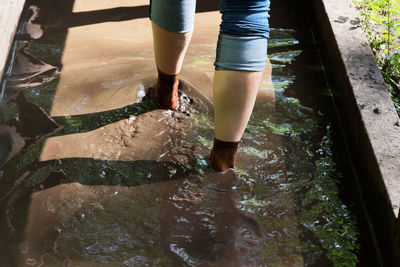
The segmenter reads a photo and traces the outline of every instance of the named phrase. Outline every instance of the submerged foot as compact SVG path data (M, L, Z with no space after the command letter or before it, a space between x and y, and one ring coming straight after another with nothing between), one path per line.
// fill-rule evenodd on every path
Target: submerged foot
M156 84L154 93L155 97L161 106L165 108L173 110L177 107L178 103L178 88L179 82L178 78L179 74L171 75L166 74L159 70L158 71L158 79Z
M236 154L239 142L228 142L219 140L215 138L214 139L214 145L210 155L210 163L211 167L217 171L224 171L230 168L234 168L235 167L236 159Z

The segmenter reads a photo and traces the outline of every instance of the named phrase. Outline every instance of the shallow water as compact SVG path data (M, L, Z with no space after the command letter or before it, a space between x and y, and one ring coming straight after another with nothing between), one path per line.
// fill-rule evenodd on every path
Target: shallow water
M158 104L143 97L155 81L155 71L146 1L74 1L61 1L56 5L50 1L40 0L28 5L32 11L25 10L26 24L21 26L17 40L15 61L8 76L2 101L0 134L2 150L0 180L1 230L0 266L305 266L356 265L358 245L358 232L354 217L339 196L338 182L346 178L346 157L342 145L336 141L330 94L313 37L307 27L281 29L279 24L272 29L269 44L269 59L254 111L240 147L235 172L214 173L207 164L213 136L211 81L219 16L211 2L204 2L196 16L196 30L182 70L180 104L178 111L160 110ZM282 14L289 18L293 9Z

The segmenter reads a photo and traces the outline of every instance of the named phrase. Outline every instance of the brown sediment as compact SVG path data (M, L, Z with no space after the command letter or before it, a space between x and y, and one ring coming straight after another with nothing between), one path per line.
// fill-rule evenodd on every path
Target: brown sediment
M141 18L117 23L113 22L70 28L66 40L62 61L63 66L51 110L51 116L77 115L103 111L122 107L140 101L143 96L141 92L146 88L154 85L157 72L155 66L152 48L152 39L150 23L148 19ZM202 13L196 15L198 23L193 34L192 42L188 49L180 77L195 87L200 88L206 95L212 99L212 79L214 68L213 64L215 53L220 16L218 12ZM268 63L259 95L258 104L273 100L274 91L271 81L271 67ZM81 74L90 73L89 77Z
M158 162L173 161L171 162L184 161L178 163L186 163L194 160L195 135L187 134L188 131L192 132L196 132L193 114L200 112L205 115L212 116L212 104L210 100L199 92L194 88L190 87L183 81L180 82L181 94L179 99L180 105L177 111L165 110L156 110L152 111L104 126L93 131L53 137L47 139L43 147L40 160L43 161L66 158L89 158L107 160L134 161L139 160L153 160ZM176 150L183 141L191 145L192 149L182 150Z
M237 208L240 195L233 187L240 183L233 171L223 173L213 173L149 185L145 185L129 188L121 186L85 186L75 183L61 185L37 192L32 195L23 242L24 251L24 262L29 261L51 265L56 257L60 257L63 262L67 261L74 265L93 263L98 249L113 247L109 252L103 251L107 256L109 264L121 264L125 261L121 257L126 249L130 250L128 259L137 264L141 259L142 263L150 263L155 260L162 260L172 266L185 264L183 254L196 259L197 264L207 264L213 262L219 266L254 266L256 257L260 257L262 242L274 242L261 227L254 216ZM146 255L140 250L152 248L155 254ZM95 235L87 231L93 222L96 226ZM279 224L275 224L276 228L267 230L281 232ZM291 262L292 255L286 259L282 257L282 261ZM112 230L112 225L118 226L118 231ZM132 244L128 240L135 240Z
M0 126L0 145L1 149L0 158L0 167L19 152L24 146L25 145L25 141L20 135L17 131L15 126L1 125Z
M5 173L14 175L16 181L3 199L0 220L1 231L22 251L14 257L24 261L57 265L141 265L176 266L186 265L251 266L269 265L303 266L300 221L306 216L299 217L299 191L309 189L314 184L307 179L317 171L314 162L322 157L313 154L321 133L315 134L315 118L303 111L303 105L282 95L294 78L303 79L295 89L309 87L313 90L321 84L309 86L308 75L291 76L289 64L268 62L259 93L251 124L246 132L239 148L236 169L240 179L233 172L221 173L208 173L207 162L212 143L212 86L213 66L220 14L216 12L196 13L196 28L181 72L179 106L175 111L154 109L144 97L149 88L155 85L156 74L151 41L150 23L143 13L146 9L144 1L90 1L74 1L66 17L59 20L41 20L41 13L33 23L42 23L43 37L35 42L53 45L50 37L65 32L65 43L56 47L63 50L51 62L60 69L48 76L57 79L47 90L48 95L35 98L41 91L28 89L23 92L32 101L46 99L46 111L67 128L60 135L47 138L42 147L28 147L26 154L40 154L40 159L26 159L24 154L19 157L21 170L9 171L14 166L6 166ZM283 102L275 108L275 91L272 85L272 70L282 102L288 100L288 109ZM146 107L128 118L132 106ZM47 0L48 11L56 9L57 4ZM13 236L10 229L15 229L23 238ZM138 16L126 13L131 10L140 12ZM298 190L296 180L306 185ZM34 79L38 83L48 86L44 80ZM292 35L287 43L297 43ZM310 206L314 203L320 204L319 199L312 199ZM291 87L286 95L294 95ZM281 80L287 87L278 87ZM307 105L307 99L301 99L302 104ZM207 173L188 177L193 173ZM102 121L97 124L90 119Z
M58 125L40 106L26 99L26 98L22 92L17 96L16 101L19 107L17 127L19 132L26 138L31 139L28 141L32 142L45 137L51 134L55 134L57 131L61 130L62 126Z
M41 156L41 161L66 158L90 158L106 160L119 160L124 161L147 160L161 161L170 160L171 155L167 156L173 149L177 141L182 138L181 132L186 128L183 121L187 116L173 116L172 111L160 110L156 110L138 116L111 124L89 132L53 137L46 140Z
M32 22L38 17L39 9L37 6L31 6L30 5L29 10L32 11L32 14L26 25L25 29L27 33L33 39L37 39L41 38L43 34L43 30L42 30L40 25Z
M135 0L134 4L132 3L128 0L122 0L104 1L100 4L97 0L87 0L85 1L75 1L73 7L72 12L74 13L81 12L96 11L100 10L111 9L121 7L147 6L149 4L148 0ZM122 15L119 13L117 13L117 15Z
M51 263L58 252L62 252L63 262L91 264L96 254L85 255L90 244L98 243L102 249L110 242L121 242L111 237L93 239L93 235L114 234L107 217L119 222L120 226L129 225L130 242L139 243L131 249L139 251L144 249L155 250L153 242L158 243L167 262L180 263L185 260L178 253L182 251L202 263L215 262L220 266L232 265L254 265L266 239L265 230L283 232L279 223L272 223L272 228L263 230L253 215L238 209L239 193L231 188L239 183L233 172L227 172L134 187L86 186L75 183L55 186L36 192L32 196L27 219L23 244L27 251L23 255L24 261ZM213 64L220 15L217 11L195 15L198 22L182 71L180 105L177 111L154 110L131 118L112 123L92 131L48 138L45 142L40 157L41 162L69 158L88 158L119 161L163 161L184 164L195 160L195 145L181 150L181 143L196 144L196 127L193 116L199 113L212 116L212 88ZM142 101L146 90L155 84L156 73L151 45L150 22L146 19L136 19L131 21L113 22L69 28L61 61L62 67L50 111L51 116L71 116L111 110ZM269 63L258 99L259 103L272 102L274 93L271 81L271 69ZM76 1L73 12L83 12L93 9L114 8L92 1L86 8L82 1ZM246 168L247 160L255 160L244 151L240 151L239 168ZM86 229L91 218L95 219L96 230L89 234ZM296 219L290 202L287 215L291 225ZM294 254L301 255L297 243L292 241L290 258ZM78 239L88 246L80 248L75 246ZM116 254L115 262L121 261L121 255ZM53 174L52 179L61 181ZM294 236L289 239L299 240ZM284 253L279 257L286 257Z
M220 266L251 266L261 262L260 255L267 242L276 249L278 244L288 251L279 252L270 259L298 264L302 262L296 231L296 219L290 194L281 193L287 199L269 211L286 214L283 219L277 220L272 216L262 223L240 205L241 195L234 187L238 185L238 180L233 172L217 174L213 173L129 188L122 186L85 186L77 183L38 187L31 197L24 229L24 237L20 245L24 250L21 256L24 263L51 264L65 263L90 265L94 262L102 262L101 256L110 246L116 249L108 262L122 264L124 259L131 260L133 265L140 264L139 260L151 263L156 258L176 266L192 258L199 264L215 263ZM183 165L196 160L197 126L194 121L197 113L212 117L212 86L213 64L220 14L216 12L196 14L198 23L182 71L180 105L178 111L155 110L103 126L92 131L51 137L44 142L40 158L41 162L71 158L88 158L115 161L130 161L171 162ZM137 19L130 21L112 22L69 28L61 61L62 66L50 111L51 116L73 116L111 110L142 101L147 90L156 83L156 72L151 46L150 26L148 19ZM258 99L259 103L273 102L274 92L271 81L271 68L267 67ZM257 157L242 149L239 153L238 168L247 168L249 160L253 162ZM76 1L77 12L90 11L93 7L84 8L82 1ZM61 172L49 176L56 181L65 180L65 174ZM274 233L291 232L278 240ZM132 255L128 258L124 255L126 247ZM101 3L96 3L96 9L104 8ZM10 218L19 224L20 218ZM22 176L21 183L27 178L27 174Z
M16 63L13 69L13 75L16 75L20 81L26 81L29 83L24 85L28 86L30 81L31 83L34 78L43 74L50 71L57 71L56 67L39 60L31 55L26 51L29 45L27 41L25 42L19 42L17 48L18 52L16 55Z

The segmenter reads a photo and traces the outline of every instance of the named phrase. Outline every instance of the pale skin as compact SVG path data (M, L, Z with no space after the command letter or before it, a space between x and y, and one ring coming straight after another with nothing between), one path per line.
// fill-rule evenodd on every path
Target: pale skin
M174 75L180 72L185 55L192 36L192 31L185 33L176 33L167 31L152 23L153 41L154 52L155 56L156 64L159 69L166 74L170 75Z
M220 70L215 70L213 86L214 105L215 137L221 141L234 142L240 141L248 122L253 109L258 89L259 88L263 72ZM171 75L179 73L181 69L184 57L191 39L192 32L182 33L175 33L167 31L152 23L154 49L156 64L159 69L165 73Z
M221 141L234 142L240 141L251 115L263 73L263 72L238 71L222 70L217 70L214 74L213 88L214 106L215 137Z

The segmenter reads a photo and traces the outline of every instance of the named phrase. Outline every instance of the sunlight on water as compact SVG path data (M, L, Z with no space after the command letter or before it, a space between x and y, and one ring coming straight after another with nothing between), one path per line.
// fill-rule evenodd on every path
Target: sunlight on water
M212 146L213 134L212 103L205 93L185 79L181 83L180 108L175 112L159 110L158 104L152 100L144 99L120 108L99 110L85 114L58 116L48 125L37 124L37 133L27 132L29 115L39 104L42 114L51 112L56 87L60 81L60 70L52 69L32 78L26 78L33 73L19 73L8 78L7 89L10 94L22 88L25 99L11 100L1 106L1 122L16 128L27 143L2 166L1 217L0 230L4 238L1 244L2 264L19 264L53 266L91 266L97 264L117 264L123 266L231 266L313 266L321 262L340 266L357 261L358 235L354 218L340 198L337 183L344 175L334 155L341 145L331 138L333 129L329 118L325 112L331 100L318 93L327 89L321 68L303 66L319 66L316 46L302 45L304 33L299 30L285 29L272 29L269 44L269 53L272 66L272 80L275 90L275 101L257 105L238 151L237 168L224 174L213 172L208 165L208 155ZM56 31L34 42L27 42L24 54L36 59L37 71L48 65L57 66L64 49ZM105 77L101 85L104 90L127 86L134 80L147 80L133 85L140 93L134 97L143 98L150 82L148 76L130 77L122 75ZM129 64L148 60L149 54L140 57L116 58L112 61L113 69L124 68ZM191 67L198 68L211 62L209 56L199 57L187 56ZM215 49L193 43L193 49ZM84 106L92 100L82 97L79 102ZM79 80L89 79L90 73L83 73Z

